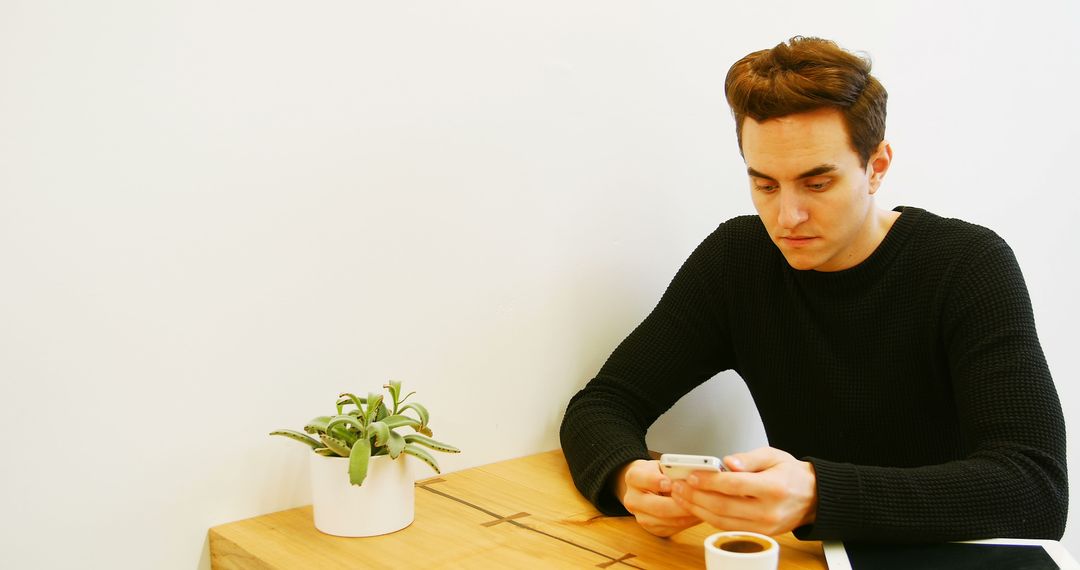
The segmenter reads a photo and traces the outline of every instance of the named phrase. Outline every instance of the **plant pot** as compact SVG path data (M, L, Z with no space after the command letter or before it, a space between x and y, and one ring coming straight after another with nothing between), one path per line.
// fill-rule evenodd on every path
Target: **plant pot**
M403 453L396 461L385 455L371 457L366 478L361 486L350 485L348 471L348 458L323 456L311 453L311 472L314 518L315 527L325 534L347 537L360 537L387 534L408 526L414 519L415 494L414 479L411 468L414 458Z

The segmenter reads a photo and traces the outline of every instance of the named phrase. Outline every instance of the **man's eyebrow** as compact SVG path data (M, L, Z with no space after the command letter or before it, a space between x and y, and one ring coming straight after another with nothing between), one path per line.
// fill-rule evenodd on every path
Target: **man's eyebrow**
M775 178L769 175L760 172L751 167L747 166L747 171L748 175L752 177L766 179L771 180L775 180Z
M822 175L837 170L837 166L830 164L822 164L807 171L799 175L796 179L803 179Z
M803 179L822 175L837 170L837 166L832 164L823 164L804 172L795 178L798 179ZM776 180L776 178L770 175L762 173L749 166L747 172L749 176L759 178L771 180Z

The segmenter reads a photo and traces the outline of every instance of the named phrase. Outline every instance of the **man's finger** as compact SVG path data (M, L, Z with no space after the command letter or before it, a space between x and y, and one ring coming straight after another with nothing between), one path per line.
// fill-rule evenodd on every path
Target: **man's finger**
M642 494L633 501L635 515L641 514L663 519L674 519L692 516L691 513L681 506L672 497L650 494Z
M649 461L633 467L626 472L626 477L625 481L628 486L655 493L666 492L662 487L662 482L667 480L667 477L660 471L658 463L654 461Z
M723 459L725 466L732 471L739 472L756 472L765 470L778 463L790 458L790 455L780 450L770 447L762 447L751 451L739 453L726 456Z
M756 532L764 534L775 534L776 529L765 525L763 521L757 519L757 505L751 505L748 499L738 508L722 511L714 511L698 504L688 502L680 496L674 499L684 508L694 516L716 528L727 530L738 530ZM731 505L738 505L734 501ZM739 515L748 515L744 517Z
M721 472L696 475L689 476L687 483L691 488L738 497L760 497L771 489L772 482L767 476L756 472Z
M755 519L761 516L762 503L759 499L696 489L690 485L680 486L681 491L672 494L672 498L679 507L696 516L702 516L700 511L689 509L690 505L696 506L716 516L721 515L727 517L739 519Z
M694 517L689 517L685 520L678 520L639 518L637 520L638 524L647 531L657 536L664 537L668 537L695 525L700 524L701 520Z
M702 522L701 518L691 515L675 518L659 518L646 515L636 517L639 524L643 526L670 528L681 530L698 524Z

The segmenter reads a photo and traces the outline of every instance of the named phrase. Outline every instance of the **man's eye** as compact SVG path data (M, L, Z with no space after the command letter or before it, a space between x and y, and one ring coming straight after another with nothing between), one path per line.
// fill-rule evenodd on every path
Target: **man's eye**
M778 185L773 184L761 183L755 183L754 187L757 190L765 193L769 193L773 192L778 189Z
M831 182L830 180L825 180L823 181L808 181L805 185L807 188L813 191L824 191L830 186Z

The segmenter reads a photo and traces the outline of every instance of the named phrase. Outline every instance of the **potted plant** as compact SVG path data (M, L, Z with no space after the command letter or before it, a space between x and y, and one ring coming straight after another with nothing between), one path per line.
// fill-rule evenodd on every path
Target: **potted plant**
M310 446L314 518L316 528L325 533L340 536L373 536L393 532L409 525L414 517L415 493L409 458L416 458L430 466L436 473L440 473L437 461L425 448L450 453L459 453L459 449L432 439L427 408L417 402L405 403L414 392L401 396L401 381L391 381L382 387L390 392L390 406L380 393L370 393L365 399L350 393L341 393L336 402L336 415L314 417L303 429L305 433L287 429L275 430L270 434L287 437ZM398 430L408 428L414 432L402 435Z

